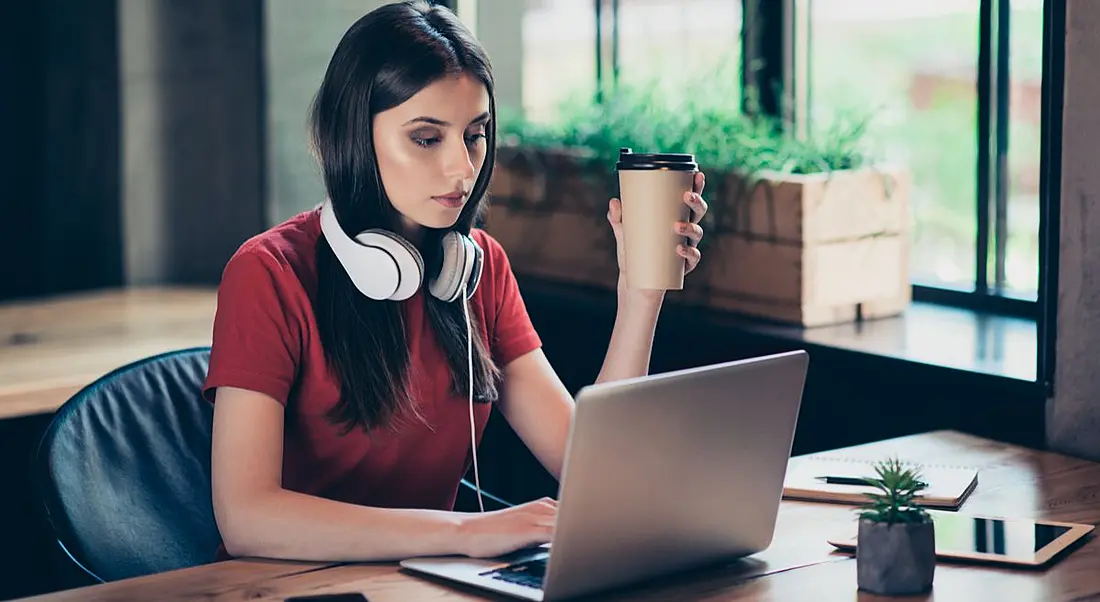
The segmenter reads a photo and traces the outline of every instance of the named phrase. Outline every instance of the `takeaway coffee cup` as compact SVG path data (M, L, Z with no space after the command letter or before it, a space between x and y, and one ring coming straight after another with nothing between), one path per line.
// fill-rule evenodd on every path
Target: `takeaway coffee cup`
M622 224L624 243L624 265L628 287L640 289L682 290L684 281L685 259L677 253L677 245L686 241L686 237L674 231L677 221L688 221L691 209L684 203L684 193L692 190L694 178L698 168L693 155L673 153L636 154L630 148L621 148L617 168L622 208Z

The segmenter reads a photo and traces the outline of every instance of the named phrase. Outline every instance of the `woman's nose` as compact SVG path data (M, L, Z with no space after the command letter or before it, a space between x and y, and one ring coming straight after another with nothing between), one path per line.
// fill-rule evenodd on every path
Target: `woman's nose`
M460 178L464 180L472 179L474 174L474 168L469 150L463 141L457 144L453 145L447 154L446 162L446 175L449 177Z

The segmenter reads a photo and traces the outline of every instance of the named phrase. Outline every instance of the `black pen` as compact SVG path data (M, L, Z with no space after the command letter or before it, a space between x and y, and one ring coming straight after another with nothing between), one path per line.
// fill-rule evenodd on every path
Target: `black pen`
M866 486L870 485L864 478L858 477L828 476L819 476L814 478L827 484Z
M830 484L864 486L873 486L867 482L866 478L860 477L828 476L819 476L814 479ZM927 487L927 483L916 483L920 486Z

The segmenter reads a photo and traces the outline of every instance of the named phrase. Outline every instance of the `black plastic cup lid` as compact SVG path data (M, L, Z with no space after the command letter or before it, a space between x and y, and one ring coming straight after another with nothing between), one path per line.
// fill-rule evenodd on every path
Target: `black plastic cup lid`
M619 160L616 166L618 170L660 170L691 171L698 170L694 155L681 153L635 153L629 148L620 148Z

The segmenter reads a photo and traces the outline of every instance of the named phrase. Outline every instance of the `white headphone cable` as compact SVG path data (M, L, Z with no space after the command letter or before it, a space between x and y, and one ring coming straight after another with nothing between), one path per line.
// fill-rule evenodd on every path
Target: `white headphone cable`
M485 511L481 492L477 458L475 420L473 398L472 334L466 290L467 285L463 281L460 300L463 308L467 337L468 382L471 442L471 448L476 489L480 511Z

